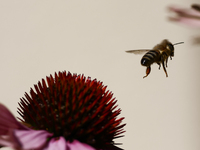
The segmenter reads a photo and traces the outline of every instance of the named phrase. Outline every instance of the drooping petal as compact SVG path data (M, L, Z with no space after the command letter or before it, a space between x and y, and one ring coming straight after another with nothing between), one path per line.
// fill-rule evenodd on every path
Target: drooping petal
M34 149L39 149L44 145L47 143L47 138L52 136L52 134L46 131L42 130L32 130L18 122L12 114L4 105L0 104L0 146L4 146L11 147L17 149L23 150Z
M6 146L14 148L18 147L22 146L21 145L17 139L13 136L13 131L17 129L26 130L27 130L27 128L18 122L12 114L4 105L0 104L0 146Z
M18 142L19 141L15 139L13 135L13 132L11 131L9 131L7 135L1 135L0 138L0 147L8 147L17 148L21 147L21 144Z
M5 135L10 131L8 130L17 129L27 129L27 128L18 122L12 114L4 105L0 104L0 135Z
M72 143L68 142L67 143L67 147L70 148L66 150L96 150L94 148L86 144L80 142L76 140L75 139Z
M47 142L47 138L51 137L52 135L52 134L44 130L33 130L29 129L31 130L15 130L14 133L15 138L20 142L21 146L21 148L26 150L27 149L37 149L43 147Z

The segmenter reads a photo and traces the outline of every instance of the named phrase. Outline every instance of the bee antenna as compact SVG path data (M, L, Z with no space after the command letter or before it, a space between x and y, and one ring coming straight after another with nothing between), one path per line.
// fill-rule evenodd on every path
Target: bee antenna
M174 44L173 45L183 44L185 42L179 42Z

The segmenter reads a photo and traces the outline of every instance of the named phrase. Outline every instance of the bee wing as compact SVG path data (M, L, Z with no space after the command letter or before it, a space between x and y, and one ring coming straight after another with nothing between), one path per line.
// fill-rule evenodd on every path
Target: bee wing
M137 55L140 54L144 54L149 51L151 50L149 49L141 49L139 50L128 50L125 52L129 53L133 53Z

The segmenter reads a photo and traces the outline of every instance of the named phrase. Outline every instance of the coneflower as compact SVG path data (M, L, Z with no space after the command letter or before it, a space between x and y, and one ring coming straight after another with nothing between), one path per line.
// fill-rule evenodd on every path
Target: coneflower
M15 149L28 150L52 150L53 148L57 150L120 150L112 140L116 138L121 137L124 132L123 127L126 125L121 123L124 118L117 118L121 111L117 107L115 98L112 98L113 94L106 89L102 82L88 78L83 75L78 75L64 72L60 72L57 74L56 72L54 77L51 75L44 80L35 85L33 90L31 87L30 94L25 93L25 97L20 100L18 111L21 117L20 119L21 123L17 121L4 105L0 105L0 145L11 147Z

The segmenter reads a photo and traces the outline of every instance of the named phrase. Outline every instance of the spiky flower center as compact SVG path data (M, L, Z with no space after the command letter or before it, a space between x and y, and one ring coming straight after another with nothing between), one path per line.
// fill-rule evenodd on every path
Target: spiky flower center
M82 75L78 75L64 72L60 72L57 74L55 73L54 79L51 74L50 77L46 77L47 85L44 79L36 85L34 85L35 91L31 88L30 92L30 96L25 92L25 98L21 98L19 105L18 112L23 119L20 120L29 125L34 129L39 130L43 129L53 133L55 137L63 136L66 140L71 141L75 139L93 146L98 147L107 146L113 144L113 139L119 137L120 134L124 132L123 128L125 124L119 125L124 118L117 119L117 117L120 113L121 109L116 109L116 102L115 98L112 98L113 94L105 89L107 87L102 85L102 82L88 78L87 79Z

